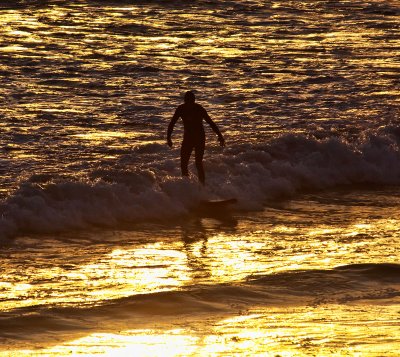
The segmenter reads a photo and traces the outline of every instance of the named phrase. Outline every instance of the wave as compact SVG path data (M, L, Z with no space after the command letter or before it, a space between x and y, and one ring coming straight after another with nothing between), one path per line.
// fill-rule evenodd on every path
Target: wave
M342 266L328 270L314 270L290 271L249 278L241 283L215 285L193 286L184 290L138 295L107 301L95 306L81 306L57 307L45 305L26 307L0 313L0 338L4 337L13 339L19 336L36 335L59 332L72 333L72 331L85 331L101 328L107 330L136 328L139 324L142 329L146 322L154 323L154 319L169 321L176 319L180 320L186 315L192 319L194 315L212 316L216 317L224 315L237 313L251 307L264 306L278 307L295 306L313 306L330 303L343 304L367 300L371 303L382 301L395 304L400 296L400 265L387 263L380 264L357 264Z
M296 193L311 190L318 190L345 185L400 185L400 149L399 145L400 135L397 127L380 128L377 132L366 134L357 140L348 140L338 137L319 139L310 136L290 134L282 136L268 143L256 145L252 147L245 146L238 149L234 147L224 159L214 163L212 169L223 173L227 173L232 186L240 188L235 194L247 195L249 190L254 192L250 195L252 200L258 197L270 199L291 196Z
M248 280L253 284L262 285L272 291L277 288L279 292L284 288L285 295L307 298L311 298L313 305L327 303L348 303L359 300L373 300L392 299L396 297L400 297L400 265L392 263L382 263L376 264L368 263L340 266L330 270L310 270L292 271L259 277L251 278Z
M121 224L152 220L168 220L190 214L202 199L235 197L239 200L238 208L244 210L261 209L266 202L292 197L298 193L332 188L345 185L400 185L400 131L397 126L386 126L352 141L336 137L318 139L312 136L288 134L260 144L236 144L221 153L216 153L214 158L206 159L207 186L203 188L197 182L196 178L180 178L177 163L163 145L150 143L132 151L132 156L124 155L113 167L105 166L90 173L86 180L48 178L49 181L39 182L40 173L35 174L1 203L0 237L7 238L26 233L52 233L98 226L115 227Z

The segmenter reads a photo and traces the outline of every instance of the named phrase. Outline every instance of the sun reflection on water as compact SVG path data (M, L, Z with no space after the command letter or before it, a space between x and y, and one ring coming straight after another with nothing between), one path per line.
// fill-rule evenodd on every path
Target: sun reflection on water
M242 233L211 233L206 225L199 232L198 227L187 233L187 228L182 232L184 240L179 240L139 244L134 242L135 237L125 233L130 238L125 238L123 246L96 258L97 251L82 253L82 259L90 259L85 264L78 259L75 263L49 266L45 256L32 265L23 278L19 273L3 275L2 291L4 297L14 297L11 302L6 299L0 303L1 308L7 310L14 308L45 303L67 305L81 302L87 304L138 294L184 289L193 285L210 285L239 282L250 276L270 274L291 270L312 269L325 269L356 262L370 263L395 259L396 253L394 242L400 230L400 221L394 218L370 221L360 221L339 227L322 223L304 227L295 224L273 226L266 230L262 218L260 228L254 222L238 227ZM188 240L188 233L194 240ZM26 296L36 296L34 300ZM387 232L383 237L380 232Z
M304 222L298 211L291 219L279 219L277 224L265 224L273 218L277 219L277 210L267 211L241 220L238 225L225 231L215 228L212 221L186 223L166 235L177 239L154 239L151 243L149 235L137 236L139 231L112 233L112 238L120 243L112 250L100 253L105 246L91 246L89 251L80 253L86 262L71 260L68 265L63 261L59 267L45 268L41 265L47 261L36 254L37 266L33 263L22 281L18 281L16 276L4 276L0 287L4 298L12 297L14 302L1 302L1 310L40 304L55 304L59 306L96 306L107 301L111 303L123 297L148 296L158 292L170 292L183 293L194 286L198 287L241 284L250 276L267 276L292 270L329 269L339 265L388 261L396 257L394 240L400 231L400 221L393 215L387 214L387 219L372 219L368 211L352 211L353 218L338 225L334 218L326 217L323 204L312 227ZM161 300L158 308L146 307L142 313L140 306L123 309L123 315L132 313L132 318L118 321L119 310L101 325L101 330L89 331L86 337L72 335L65 341L36 350L18 350L19 355L61 356L67 354L114 356L140 352L141 356L151 355L182 356L210 356L219 354L260 355L267 353L291 356L312 353L316 355L345 356L349 354L374 357L387 352L398 347L397 334L398 306L395 295L390 302L367 296L371 301L352 302L351 297L343 296L349 302L338 305L332 296L317 296L311 301L280 307L274 305L257 307L234 303L226 302L229 308L223 311L203 314L165 314L171 300ZM144 315L148 309L159 311L152 315ZM66 245L64 249L70 249L76 254L76 247ZM27 239L26 243L33 247L38 243ZM54 247L55 240L47 248ZM377 297L384 292L376 291ZM196 296L189 293L190 300Z
M186 334L188 332L179 328L161 333L155 330L146 330L124 331L120 334L114 334L98 333L72 342L62 347L58 347L47 350L45 353L57 355L65 353L70 354L78 354L82 356L102 355L109 356L168 356L189 356L196 352L197 348L198 337ZM84 351L81 346L85 346Z
M383 310L381 306L364 306L358 307L335 305L325 305L318 307L293 307L285 309L272 308L249 311L247 315L203 320L193 317L190 323L186 318L181 321L186 327L170 328L168 322L158 322L154 321L154 325L166 325L160 328L125 330L118 333L94 333L58 346L41 350L37 355L44 356L61 356L67 354L89 356L93 355L112 356L132 355L142 356L212 356L225 354L230 355L304 356L314 355L343 357L351 355L372 357L382 355L393 357L397 355L398 342L395 331L390 328L392 318L395 318L396 311L392 308ZM34 351L20 350L20 355L36 355ZM365 318L365 308L370 311L371 320Z
M202 87L205 101L218 115L242 119L237 128L227 133L240 144L242 134L253 143L287 132L307 132L306 118L313 118L308 123L333 127L333 119L344 127L362 117L361 126L376 125L376 117L392 121L400 95L396 85L398 76L397 17L385 14L387 31L378 20L354 21L349 14L332 24L328 13L321 12L313 2L258 2L269 8L267 13L258 13L255 7L244 23L243 16L223 6L203 11L175 8L162 12L158 3L147 12L140 6L93 6L70 2L64 6L47 6L0 11L0 51L5 58L0 68L5 82L0 95L9 101L2 108L2 119L10 125L2 127L2 139L8 149L7 157L18 164L9 175L13 186L21 176L53 169L64 175L64 168L84 158L85 163L132 153L131 147L163 142L165 133L164 110L177 100L171 88L195 85ZM310 212L289 217L284 211L271 210L226 232L198 225L191 232L197 239L180 239L180 233L166 231L156 244L136 241L136 232L130 232L119 248L110 250L95 244L82 254L83 243L60 248L56 240L43 249L42 242L27 243L25 252L4 251L0 307L2 311L37 305L73 306L88 305L134 295L183 290L196 286L240 283L248 277L302 269L329 269L344 264L398 261L398 240L400 225L397 214L379 219L358 206L350 223L343 214L339 221L331 220L329 208L323 213ZM295 355L299 353L326 356L360 355L364 356L393 355L398 351L398 305L371 305L329 305L260 309L233 316L209 316L194 323L173 320L183 328L175 328L154 319L154 328L127 330L109 326L113 332L95 333L49 349L16 352L29 355L168 355L264 354ZM19 143L13 142L17 127L24 135ZM128 132L125 126L133 121L143 123ZM80 164L75 175L87 178ZM71 259L57 258L57 248ZM257 123L257 127L247 124L247 117ZM353 11L364 14L356 3ZM352 2L331 3L340 7ZM158 120L149 123L155 112ZM196 27L181 28L192 22ZM121 149L115 155L109 149ZM113 124L108 131L103 124ZM289 125L302 123L295 129Z

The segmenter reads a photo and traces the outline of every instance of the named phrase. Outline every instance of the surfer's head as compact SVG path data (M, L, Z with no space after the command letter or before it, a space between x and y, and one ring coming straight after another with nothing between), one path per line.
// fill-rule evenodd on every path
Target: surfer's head
M191 91L187 91L184 96L184 102L187 103L194 103L195 101L195 94Z

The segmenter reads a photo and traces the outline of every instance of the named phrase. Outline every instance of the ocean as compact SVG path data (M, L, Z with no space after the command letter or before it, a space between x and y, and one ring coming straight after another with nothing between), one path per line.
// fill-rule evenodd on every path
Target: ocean
M400 234L400 3L396 0L318 0L314 1L210 0L183 1L165 0L13 0L0 2L0 341L0 356L369 356L400 356L400 270L398 245ZM199 185L192 157L189 177L181 177L179 155L184 126L178 121L172 134L173 148L166 144L167 125L186 91L191 89L223 133L227 147L219 147L216 135L206 123L205 186ZM229 209L198 210L201 200L238 199Z

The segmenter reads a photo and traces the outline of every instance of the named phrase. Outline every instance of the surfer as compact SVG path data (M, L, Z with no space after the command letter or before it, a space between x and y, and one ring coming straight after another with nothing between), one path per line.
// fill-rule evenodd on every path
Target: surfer
M199 181L203 184L205 183L205 175L203 165L203 158L205 147L205 133L203 125L203 119L210 125L214 132L218 135L218 139L221 146L225 146L225 141L217 126L212 120L204 108L195 102L195 94L191 91L187 91L184 96L184 103L178 106L169 124L167 134L167 144L172 147L171 135L175 124L179 118L182 118L184 129L184 135L181 147L180 157L181 159L181 168L182 176L189 176L188 169L188 165L191 154L194 148L195 154L195 162L198 174Z

